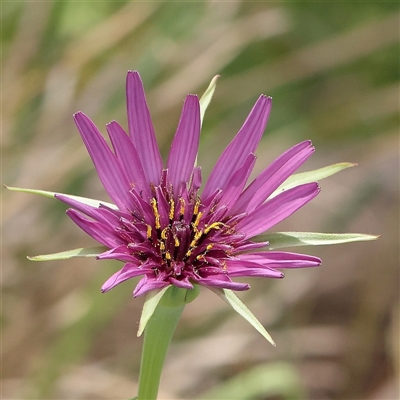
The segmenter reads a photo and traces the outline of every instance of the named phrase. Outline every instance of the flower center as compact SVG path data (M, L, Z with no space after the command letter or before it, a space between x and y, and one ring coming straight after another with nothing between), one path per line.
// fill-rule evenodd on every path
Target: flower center
M177 203L177 208L173 198L168 199L168 210L163 210L154 196L150 201L154 220L154 227L147 223L147 238L158 251L158 253L162 260L163 269L168 273L177 278L186 272L198 274L200 267L211 266L210 259L210 254L217 244L215 235L218 231L221 234L226 231L227 225L221 221L206 223L210 214L204 215L205 208L201 203L200 199L189 201L185 201L184 197L179 197ZM222 256L226 257L230 246L225 248L218 251L219 260ZM162 225L163 217L163 212L166 216L166 211L168 211L168 220L166 226ZM220 264L215 258L214 262Z

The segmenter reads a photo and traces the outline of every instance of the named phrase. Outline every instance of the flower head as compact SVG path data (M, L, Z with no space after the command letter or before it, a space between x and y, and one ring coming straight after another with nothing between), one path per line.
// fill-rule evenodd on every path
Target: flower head
M110 250L98 255L98 259L115 259L125 262L123 268L108 279L102 287L103 293L131 278L142 276L132 295L138 296L152 290L174 285L180 288L191 289L197 284L212 288L247 290L250 285L233 281L234 277L254 277L283 278L283 268L319 266L321 260L310 255L268 250L268 243L252 240L258 235L268 230L314 198L320 192L317 183L305 183L276 194L276 189L315 151L310 141L301 142L280 156L246 187L247 182L256 160L255 151L265 129L271 108L271 98L261 95L238 133L221 155L202 190L201 169L196 165L201 123L200 103L196 95L187 95L165 168L158 148L139 73L130 71L127 76L127 99L128 135L116 121L107 124L107 130L112 144L113 152L92 121L80 111L73 117L103 185L115 205L101 204L96 207L72 197L58 194L57 198L72 207L66 212L78 226Z

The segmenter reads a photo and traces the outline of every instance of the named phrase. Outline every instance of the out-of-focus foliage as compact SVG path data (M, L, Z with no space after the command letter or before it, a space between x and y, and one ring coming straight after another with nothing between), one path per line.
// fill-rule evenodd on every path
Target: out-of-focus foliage
M346 161L360 164L322 182L322 192L316 200L281 225L278 230L357 232L382 234L380 241L305 249L325 261L319 269L290 271L283 281L252 280L252 289L240 296L274 336L278 348L273 348L217 297L206 290L186 308L169 355L163 377L161 398L175 398L302 399L394 399L399 397L398 214L399 7L397 2L81 2L69 1L25 2L3 1L2 8L2 131L3 181L8 185L63 192L107 200L70 116L81 109L101 127L114 118L126 127L124 82L127 69L138 69L142 75L160 146L166 156L186 93L203 93L214 74L221 74L216 93L205 117L198 161L206 176L221 151L237 131L260 92L275 97L268 128L258 151L257 171L296 142L311 138L317 149L306 170ZM135 396L142 340L135 336L143 300L129 297L134 285L128 281L108 294L99 294L101 284L118 266L114 263L82 259L37 264L26 260L26 256L96 245L64 216L64 206L52 200L15 192L3 192L3 272L2 361L3 397L9 399L105 399L128 398Z

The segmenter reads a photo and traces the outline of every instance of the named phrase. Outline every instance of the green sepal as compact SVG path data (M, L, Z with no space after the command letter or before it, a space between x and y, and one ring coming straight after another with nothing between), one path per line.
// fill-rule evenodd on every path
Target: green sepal
M97 247L85 248L79 248L71 250L64 251L56 253L34 256L27 256L28 259L32 261L44 261L59 260L63 260L72 258L77 257L95 257L100 254L108 250L108 248L104 246L95 246Z
M98 208L102 204L110 208L114 209L118 209L116 205L103 201L79 196L71 195L55 192L46 191L33 189L21 188L5 186L8 190L13 191L27 193L34 194L50 198L55 198L55 195L62 195L66 197L80 202L87 205Z
M168 286L160 290L155 290L148 292L145 296L145 300L138 329L137 336L141 336L147 324L161 300L162 300L162 306L169 308L181 307L193 301L199 295L199 286L195 284L193 289L184 289L173 286ZM170 290L166 293L169 288Z
M228 304L247 321L266 339L274 346L277 347L274 341L270 335L263 326L258 320L232 290L226 289L213 288L209 288L220 297Z
M271 198L282 192L291 188L299 185L318 181L333 175L343 170L357 165L357 164L346 162L342 162L344 163L339 163L328 166L314 170L296 174L290 176L271 196Z
M220 76L221 75L216 75L211 81L208 87L200 99L200 120L202 124L202 122L204 118L205 112L210 102L215 91L217 81Z
M328 245L348 243L352 242L376 240L380 236L355 233L329 233L307 232L278 232L276 233L269 233L263 234L257 237L257 240L270 242L269 243L268 249L277 249L287 247L292 247L314 245L312 246L321 245Z
M146 294L138 329L137 336L141 336L147 324L154 312L157 306L165 293L171 286L168 286L160 290L153 290L147 293Z

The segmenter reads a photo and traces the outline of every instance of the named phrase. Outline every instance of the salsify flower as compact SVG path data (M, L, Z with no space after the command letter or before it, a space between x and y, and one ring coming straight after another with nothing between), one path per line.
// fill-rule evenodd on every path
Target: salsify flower
M212 288L223 288L241 291L249 288L248 284L233 281L234 277L252 277L283 278L281 269L318 266L322 262L318 257L288 252L264 250L269 242L256 242L252 239L279 223L315 197L320 191L317 183L301 184L271 197L275 190L315 151L310 141L305 141L294 146L279 157L245 188L256 159L255 151L265 129L271 108L271 98L261 95L238 133L219 158L202 190L201 168L196 165L201 125L200 104L197 95L188 95L185 99L181 116L165 168L158 148L139 73L129 71L127 77L127 99L128 135L116 121L107 124L107 130L113 148L113 152L92 121L82 111L75 114L74 119L102 183L116 207L101 204L95 207L63 195L55 197L72 207L66 213L80 228L110 250L98 255L98 259L115 259L125 262L123 268L108 279L101 288L104 293L130 278L142 276L132 295L138 296L150 291L172 285L189 290L197 284Z
M112 150L91 119L81 112L75 114L74 119L102 183L113 203L76 196L38 190L7 187L11 190L33 193L56 198L71 207L66 213L78 226L103 246L89 249L80 249L29 258L38 261L61 259L83 256L95 256L99 259L114 259L124 262L124 266L104 283L101 291L106 292L128 279L141 277L133 292L134 297L146 294L138 335L142 333L168 288L185 289L184 303L190 301L197 295L199 286L205 286L220 296L248 321L266 338L274 343L265 329L233 292L249 289L249 284L235 281L237 277L284 278L283 269L320 266L321 260L315 256L276 250L288 246L332 244L377 239L374 235L356 234L337 234L306 232L289 232L267 233L270 229L316 197L320 190L317 181L354 165L350 163L341 163L299 174L293 173L315 152L310 140L301 142L286 151L249 183L248 181L256 160L255 152L265 129L271 109L271 98L263 95L259 97L240 130L218 159L202 190L201 168L196 165L202 119L213 94L218 76L214 78L202 98L192 95L186 97L178 126L165 167L162 161L139 73L129 71L126 80L128 133L115 120L107 125Z

